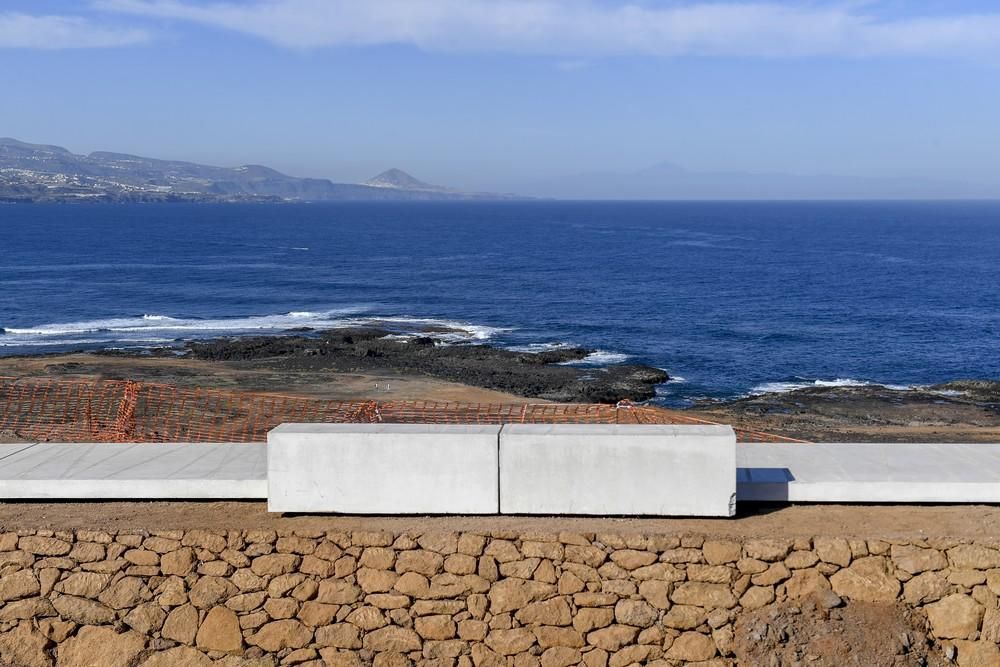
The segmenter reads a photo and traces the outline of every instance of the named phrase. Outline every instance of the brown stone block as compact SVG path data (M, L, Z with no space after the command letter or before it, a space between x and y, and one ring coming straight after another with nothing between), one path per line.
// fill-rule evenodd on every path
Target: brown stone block
M590 632L586 637L587 643L609 652L615 652L621 649L622 646L632 643L635 639L638 633L638 629L633 627L620 625L614 625Z
M295 649L307 646L313 638L313 631L295 619L285 619L270 622L264 625L254 634L249 637L248 643L258 646L266 651L275 652L288 648Z
M226 653L236 653L241 651L243 646L242 635L236 614L229 608L216 606L209 611L199 628L196 637L196 644L198 648L207 651L220 651Z
M376 651L386 651L402 653L412 651L420 651L422 644L421 639L413 630L396 626L388 626L367 634L363 639L364 648Z
M900 582L889 574L889 567L887 559L882 556L870 556L855 559L849 567L841 570L832 576L830 581L834 591L839 595L854 600L877 602L892 601L896 599L901 587Z

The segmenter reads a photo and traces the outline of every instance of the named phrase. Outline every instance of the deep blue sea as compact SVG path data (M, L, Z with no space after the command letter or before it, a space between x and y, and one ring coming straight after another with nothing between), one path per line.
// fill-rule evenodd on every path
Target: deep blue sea
M675 379L660 388L662 402L677 406L702 397L724 398L818 383L876 383L909 386L962 378L1000 378L1000 203L731 203L458 202L255 205L0 205L0 356L83 349L160 345L183 339L384 321L404 333L440 321L460 327L449 343L477 342L531 349L566 344L595 348L590 365L639 361L666 369Z

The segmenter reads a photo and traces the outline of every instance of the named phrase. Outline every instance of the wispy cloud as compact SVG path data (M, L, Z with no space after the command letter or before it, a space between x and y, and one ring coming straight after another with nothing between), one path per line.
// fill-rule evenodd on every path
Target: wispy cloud
M883 18L867 11L868 3L779 3L775 2L721 3L704 1L663 5L598 3L585 0L256 0L244 2L193 2L189 0L98 0L94 6L117 12L195 22L252 35L284 47L305 48L345 45L406 44L430 51L490 51L541 54L573 58L605 55L801 57L818 56L859 57L882 55L958 56L1000 51L1000 12L943 16Z
M146 42L149 37L144 30L133 28L117 28L97 25L83 17L51 15L32 15L15 12L0 12L0 48L61 49L114 47Z

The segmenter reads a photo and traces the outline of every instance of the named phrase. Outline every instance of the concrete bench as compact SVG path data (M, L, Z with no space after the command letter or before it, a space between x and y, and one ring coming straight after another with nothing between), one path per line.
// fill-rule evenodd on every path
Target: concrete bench
M499 426L402 424L282 424L268 434L268 510L275 512L326 512L364 514L496 514L499 510L497 469Z
M735 432L728 426L676 425L524 425L504 425L500 438L500 512L505 514L592 515L733 516L736 487Z

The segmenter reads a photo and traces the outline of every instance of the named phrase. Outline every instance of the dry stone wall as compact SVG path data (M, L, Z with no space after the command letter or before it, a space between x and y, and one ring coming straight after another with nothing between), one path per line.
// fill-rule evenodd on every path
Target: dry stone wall
M526 532L399 534L372 532L175 531L119 534L84 531L0 533L0 664L22 667L115 667L323 665L526 667L734 664L734 624L742 613L805 596L829 608L848 600L901 603L924 610L942 652L964 665L1000 665L1000 552L997 545L940 540L916 543L832 538L716 540L699 536L599 534L531 534Z

